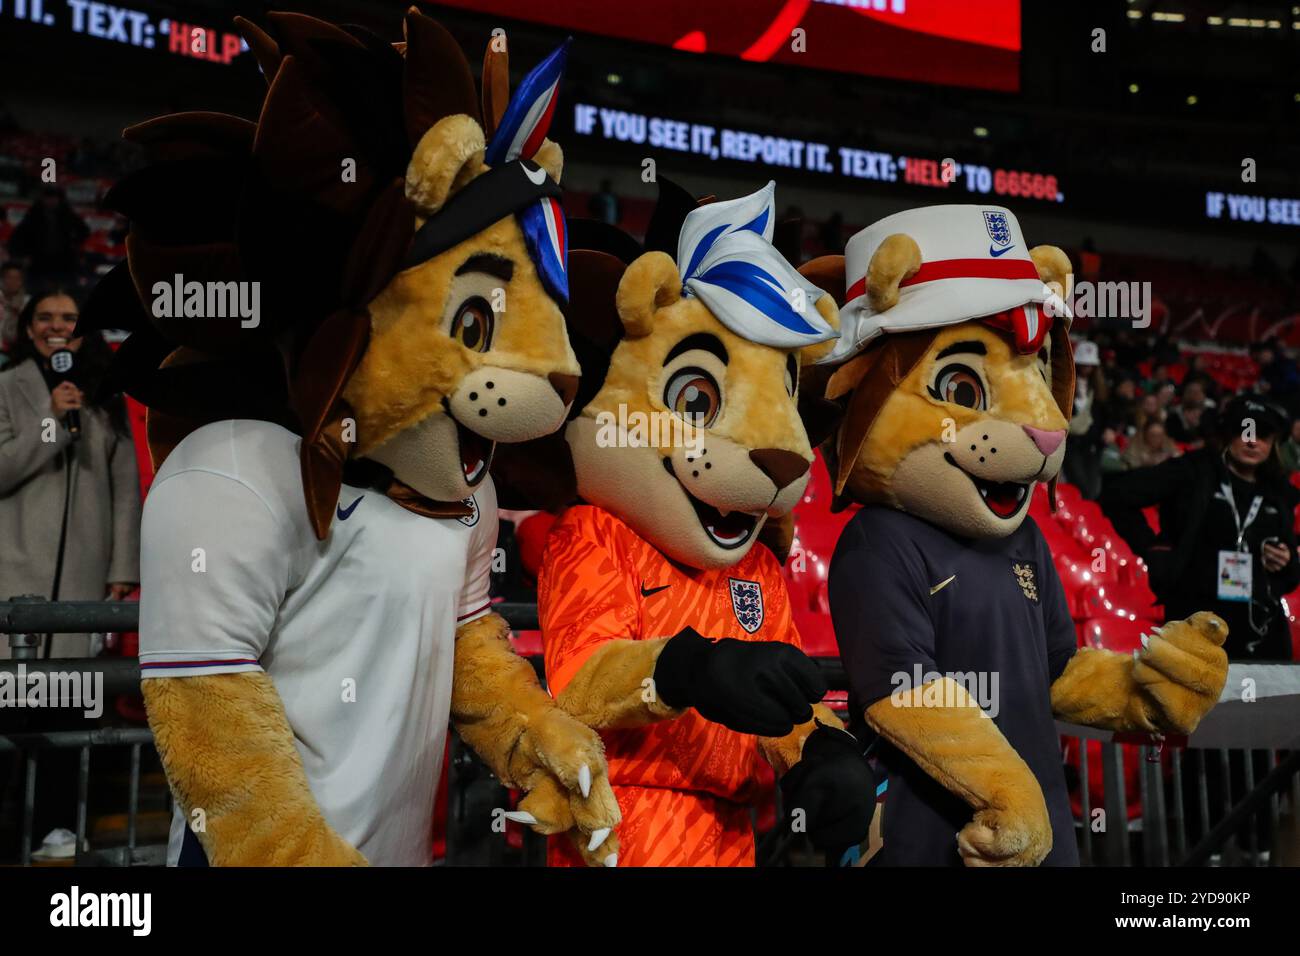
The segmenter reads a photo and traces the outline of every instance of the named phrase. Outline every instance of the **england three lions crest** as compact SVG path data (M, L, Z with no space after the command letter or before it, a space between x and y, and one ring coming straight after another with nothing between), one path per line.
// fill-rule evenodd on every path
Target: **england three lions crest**
M1017 582L1026 598L1031 601L1037 603L1039 599L1037 590L1036 569L1034 562L1013 562L1011 567Z
M749 634L755 633L764 623L764 606L761 585L757 582L733 578L729 578L730 596L734 613L742 628Z
M1012 241L1012 235L1006 213L1001 211L984 211L983 216L988 234L994 243L999 246L1008 246Z
M479 522L480 512L477 504L476 497L472 496L464 499L462 503L468 506L471 512L469 515L458 517L457 520L468 527L473 527Z

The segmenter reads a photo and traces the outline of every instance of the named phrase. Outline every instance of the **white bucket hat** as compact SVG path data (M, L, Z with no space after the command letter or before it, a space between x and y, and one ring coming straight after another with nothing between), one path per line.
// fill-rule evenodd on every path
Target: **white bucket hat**
M1037 348L1055 316L1068 323L1071 317L1065 302L1040 277L1015 216L1004 207L976 205L937 205L907 210L880 220L851 237L845 251L846 301L840 311L841 333L835 348L822 360L822 364L839 363L862 351L873 339L887 332L903 332L935 328L1005 313L1020 346ZM899 283L898 300L891 308L877 312L867 292L867 274L873 256L887 237L902 233L914 240L921 253L920 269Z
M1093 366L1100 365L1100 352L1096 343L1086 340L1081 340L1075 343L1073 347L1074 359L1076 366Z

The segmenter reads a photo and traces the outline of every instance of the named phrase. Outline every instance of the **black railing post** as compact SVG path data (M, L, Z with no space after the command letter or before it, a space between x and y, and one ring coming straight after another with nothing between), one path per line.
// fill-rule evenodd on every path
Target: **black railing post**
M32 632L11 632L8 636L11 657L15 660L34 660L39 658L41 634ZM41 596L28 594L11 597L8 601L12 604L45 604L46 599Z

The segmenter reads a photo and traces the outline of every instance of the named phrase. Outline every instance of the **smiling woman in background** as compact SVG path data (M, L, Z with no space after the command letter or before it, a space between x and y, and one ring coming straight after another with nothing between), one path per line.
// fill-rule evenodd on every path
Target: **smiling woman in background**
M57 288L34 294L20 314L13 366L0 373L0 601L24 593L62 600L95 600L125 597L138 583L140 495L134 449L120 396L99 404L90 400L111 353L97 332L73 339L79 305L69 293ZM55 635L41 653L48 658L86 656L90 651L89 635ZM72 370L62 375L53 369L50 357L65 350L71 353ZM0 641L0 658L10 657L8 643Z

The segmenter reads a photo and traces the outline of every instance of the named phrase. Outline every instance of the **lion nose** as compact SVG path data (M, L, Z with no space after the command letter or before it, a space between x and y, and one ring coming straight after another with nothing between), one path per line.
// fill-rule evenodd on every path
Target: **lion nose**
M566 406L571 404L576 394L580 380L578 376L561 373L550 373L547 377L553 388L559 395Z
M1045 457L1054 453L1066 436L1066 430L1043 430L1026 425L1022 425L1023 430L1027 433L1036 446Z
M808 471L811 464L799 454L780 449L767 449L750 450L749 457L763 473L772 480L778 490L783 489Z

